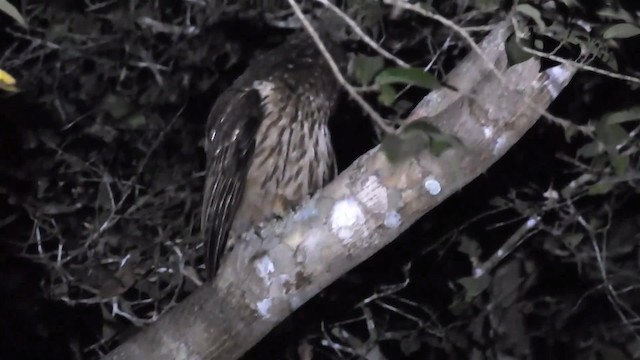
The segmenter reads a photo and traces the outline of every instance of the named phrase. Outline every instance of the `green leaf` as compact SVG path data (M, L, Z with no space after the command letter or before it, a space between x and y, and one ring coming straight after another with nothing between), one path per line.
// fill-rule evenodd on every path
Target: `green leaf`
M422 68L408 68L394 67L392 68L387 68L378 74L375 79L375 83L380 86L382 85L398 83L416 86L429 89L438 89L441 85L437 78L433 75L422 70Z
M609 157L611 163L617 175L621 176L627 173L627 171L629 168L630 159L628 155L612 154L610 154Z
M413 125L413 123L406 127L398 134L388 134L382 139L381 146L389 161L393 163L397 163L417 154L428 147L431 140L428 132L433 130L431 129L425 129L434 126L424 123L424 130L420 124Z
M577 152L577 156L579 157L588 158L592 158L603 153L604 151L604 147L597 141L593 141L591 142L586 144L581 147Z
M481 255L481 248L477 241L465 236L463 236L459 246L457 250L462 253L466 254L470 257L477 257Z
M521 4L516 7L517 11L527 16L536 22L540 31L543 31L547 28L542 18L540 11L531 5L527 4Z
M485 275L478 278L472 277L465 277L456 281L460 284L465 288L465 300L469 301L473 299L484 291L489 286L490 282L490 277Z
M497 197L495 197L489 200L489 205L490 205L495 208L500 208L509 206L509 203L505 200L503 198Z
M430 135L437 134L441 133L439 129L435 126L427 122L425 118L418 118L410 122L410 123L403 127L403 133L409 133L416 132L422 134Z
M120 119L129 114L134 110L132 104L122 97L112 94L108 94L99 105L100 109L110 114L114 119Z
M619 67L617 61L616 57L610 55L605 57L604 56L600 56L600 57L606 64L606 65L610 67L610 69L616 72L618 72Z
M542 40L537 39L537 40L534 41L534 48L538 50L540 50L544 49L544 44Z
M608 346L603 344L598 346L596 352L594 352L594 358L598 358L610 360L626 360L630 358L623 351L612 346ZM596 354L600 354L599 356Z
M421 348L422 344L420 340L417 336L410 336L412 337L405 338L400 341L400 348L404 355L408 356L416 352Z
M578 129L576 126L572 125L565 127L564 130L565 139L567 142L571 142L572 137L578 133Z
M453 301L448 307L449 310L453 315L458 316L462 316L465 314L469 314L473 311L473 307L469 302L464 299L461 299L459 295L456 295L456 297Z
M372 57L361 55L359 55L354 58L352 63L355 77L361 85L366 85L370 83L375 75L383 69L384 65L384 59L380 56L376 56Z
M114 205L112 201L112 196L111 191L109 188L109 179L105 176L100 183L98 187L98 191L96 201L99 206L101 210L107 210L111 209Z
M596 12L597 15L608 20L632 21L635 19L635 15L633 15L627 11L621 8L604 7L597 11ZM571 0L576 1L578 0ZM566 1L568 0L563 0Z
M397 94L397 93L394 88L390 85L383 85L379 88L380 92L378 96L378 101L384 105L387 106L391 106L395 101Z
M407 134L418 133L429 138L429 149L434 155L439 156L443 151L452 146L462 147L463 145L459 139L452 135L441 132L439 128L425 121L427 119L419 118L404 126L403 133Z
M573 233L565 236L562 240L565 245L566 246L571 249L575 249L580 243L584 237L584 234L578 233Z
M402 129L400 133L396 134L387 134L383 139L381 143L382 149L390 162L397 163L417 154L426 149L436 156L438 156L446 149L452 146L462 146L462 143L454 136L442 133L438 128L422 120L418 119L413 121Z
M443 152L451 146L450 142L444 139L440 139L439 136L434 136L431 143L429 148L431 153L436 156L440 156Z
M133 130L142 128L147 125L147 120L144 114L137 112L125 117L119 122L118 127Z
M612 181L603 180L589 187L588 194L591 195L602 195L607 193L613 188L614 184Z
M622 123L631 121L635 121L640 120L640 106L631 107L631 108L620 111L609 113L603 116L604 122L609 125Z
M14 6L6 0L0 0L0 10L12 18L25 28L28 28L27 24L25 20L15 6Z
M575 193L582 191L586 185L594 179L594 176L590 174L582 174L576 179L575 179L565 186L560 192L563 198L572 198Z
M100 138L104 141L108 143L112 142L116 138L118 134L117 130L116 130L110 126L103 125L95 123L84 131L86 133Z
M639 35L640 35L640 28L634 25L627 23L620 23L607 27L604 31L602 35L604 39L616 39L633 37Z
M430 139L426 138L416 137L404 138L396 134L386 134L381 143L381 147L388 160L392 163L396 164L411 156L416 154L426 148L427 148Z
M514 33L507 39L505 48L507 55L509 66L512 66L530 59L533 55L525 51L518 43L517 35ZM520 41L525 42L525 46L532 47L532 39L520 39Z
M500 7L500 0L474 0L472 6L476 8L477 8L477 10L489 12L498 10Z
M596 138L609 148L614 147L626 141L629 136L626 130L622 126L615 124L610 125L605 123L604 121L599 121L596 125Z

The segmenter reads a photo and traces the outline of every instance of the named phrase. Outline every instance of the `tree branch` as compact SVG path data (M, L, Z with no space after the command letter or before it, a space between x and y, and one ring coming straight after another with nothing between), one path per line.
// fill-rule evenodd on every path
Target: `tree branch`
M425 118L444 132L458 137L465 146L449 148L438 159L426 151L401 164L391 165L377 146L357 160L335 180L294 213L285 219L248 234L227 257L215 282L206 284L158 321L107 355L106 359L237 359L296 309L343 274L381 249L427 212L483 172L504 154L540 118L540 112L526 103L534 103L544 110L567 84L575 72L568 64L552 68L541 73L539 61L535 59L508 68L503 44L510 31L505 22L488 35L480 46L483 58L473 51L448 77L447 82L457 88L459 92L443 89L430 93L413 111L410 119ZM502 72L499 80L492 71L496 69ZM494 65L494 69L487 68L487 61Z

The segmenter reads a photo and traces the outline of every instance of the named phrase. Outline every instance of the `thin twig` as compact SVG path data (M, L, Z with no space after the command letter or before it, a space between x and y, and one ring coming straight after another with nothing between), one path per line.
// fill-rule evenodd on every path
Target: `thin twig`
M474 278L479 278L485 275L498 265L498 264L524 242L524 240L534 234L537 230L531 230L537 225L540 220L536 217L530 217L525 223L521 225L489 259L482 263L474 266L473 273Z
M362 40L378 53L384 57L394 62L399 66L406 68L412 67L401 59L390 53L379 45L369 36L364 32L358 24L339 8L327 0L315 0L331 10L344 20L344 22L348 24L360 38Z
M96 238L114 225L118 221L119 217L117 213L133 190L138 179L141 175L148 161L155 150L163 140L168 131L181 115L186 106L186 103L178 112L166 127L162 131L158 136L155 142L154 142L144 158L141 162L135 174L130 178L128 187L124 192L119 201L113 209L111 213L98 229L98 230L94 235L91 240Z
M640 78L628 75L624 75L601 69L588 65L547 53L531 48L521 42L522 36L522 32L515 17L513 17L512 20L513 25L516 30L516 39L519 46L527 53L540 57L549 59L559 63L573 66L579 69L599 74L608 77L640 84Z
M395 133L396 131L393 127L389 126L386 122L358 93L353 86L350 85L343 76L334 60L327 50L315 29L313 27L303 14L298 4L293 0L287 0L297 16L302 23L306 30L312 38L319 50L327 61L334 75L339 82L346 90L349 94L363 109L375 122L379 126L387 133Z
M507 84L506 80L503 75L490 60L464 28L459 26L452 21L438 14L426 10L418 4L411 4L403 0L384 0L385 3L390 5L395 6L415 12L429 18L437 21L451 29L465 40L474 52L479 55L488 68L497 78L503 85ZM537 111L543 116L552 122L566 129L570 128L574 128L586 135L592 136L594 129L592 125L582 126L576 125L565 119L560 118L551 114L545 109L541 109L528 98L523 98L524 104L528 107ZM573 67L571 63L565 63L566 66Z

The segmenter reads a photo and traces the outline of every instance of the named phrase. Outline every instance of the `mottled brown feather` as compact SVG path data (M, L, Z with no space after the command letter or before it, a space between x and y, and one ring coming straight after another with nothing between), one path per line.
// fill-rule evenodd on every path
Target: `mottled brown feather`
M281 215L300 203L305 197L315 192L335 176L335 160L327 126L328 120L336 105L340 87L332 72L308 34L302 32L290 36L284 44L268 52L251 62L244 74L218 98L209 115L205 148L207 165L201 223L206 243L208 276L213 278L225 254L239 235L262 222ZM346 67L346 54L326 36L322 36L324 42L342 70Z

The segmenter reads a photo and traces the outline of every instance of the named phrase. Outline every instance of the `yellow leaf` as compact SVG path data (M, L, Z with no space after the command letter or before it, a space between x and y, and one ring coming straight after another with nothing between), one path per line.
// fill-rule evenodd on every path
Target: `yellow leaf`
M19 91L19 89L15 86L11 85L7 85L3 83L0 83L0 90L3 90L8 92L12 92L14 93Z
M8 73L1 69L0 70L0 82L1 82L8 85L14 85L17 83L16 82L15 78Z
M15 86L16 82L15 78L4 70L0 69L0 89L7 91L14 92L18 91L17 87Z

